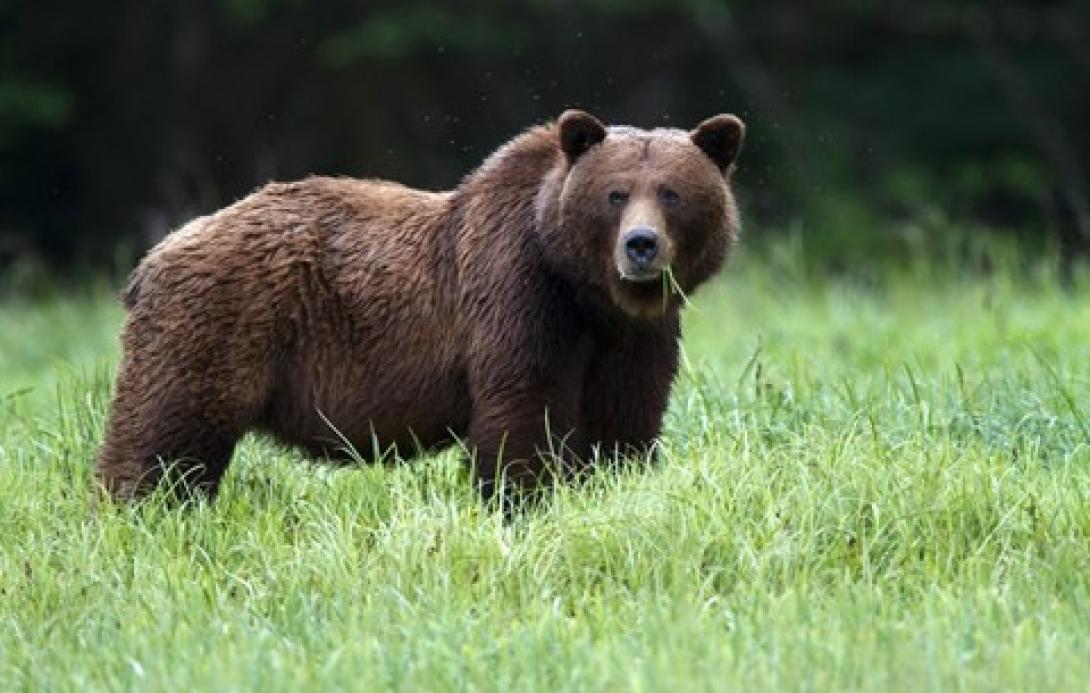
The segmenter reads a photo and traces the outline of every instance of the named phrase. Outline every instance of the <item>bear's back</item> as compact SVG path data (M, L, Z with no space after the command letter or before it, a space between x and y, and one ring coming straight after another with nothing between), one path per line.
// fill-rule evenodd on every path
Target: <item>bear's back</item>
M448 433L442 425L461 416L454 411L464 408L456 286L450 264L441 258L454 243L449 236L450 194L418 191L394 183L334 178L310 178L299 182L271 184L215 214L197 218L162 240L141 262L122 298L130 310L130 339L162 335L164 340L186 344L186 353L225 372L252 373L270 395L266 423L289 441L304 443L329 436L329 421L356 443L369 439L371 426L356 431L354 423L371 421L390 438L404 421L383 415L383 411L412 411L420 403L413 430L423 437Z

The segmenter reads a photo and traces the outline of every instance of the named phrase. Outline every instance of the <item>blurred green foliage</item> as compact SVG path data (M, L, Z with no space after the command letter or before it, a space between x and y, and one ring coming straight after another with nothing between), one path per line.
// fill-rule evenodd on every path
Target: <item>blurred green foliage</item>
M114 262L118 245L140 249L186 218L229 203L266 181L319 173L392 178L418 187L449 188L494 148L523 128L577 105L613 122L688 127L716 111L736 111L749 122L749 139L737 178L751 239L788 228L804 235L808 251L836 266L939 248L948 233L1013 230L1030 245L1060 245L1068 256L1086 249L1090 229L1090 131L1090 2L1084 0L1024 3L832 1L812 6L786 0L657 0L405 2L238 0L16 3L0 1L0 268L30 257L53 267Z

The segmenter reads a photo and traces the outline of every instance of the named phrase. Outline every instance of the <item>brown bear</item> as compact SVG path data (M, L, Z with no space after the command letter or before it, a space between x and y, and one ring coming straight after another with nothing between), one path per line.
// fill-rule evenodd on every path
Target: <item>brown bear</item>
M350 446L363 453L390 450L401 456L464 440L475 459L474 474L486 499L502 488L524 490L618 453L650 457L678 365L679 313L684 297L719 270L740 227L729 181L745 128L732 114L710 118L691 131L606 126L585 111L569 110L554 123L532 128L505 144L451 192L425 192L382 181L316 177L293 183L271 185L214 214L195 219L157 244L138 266L122 296L129 313L121 335L122 355L107 433L96 463L98 480L115 498L139 498L159 483L168 469L186 476L189 486L214 495L240 435L258 429L318 456L336 457Z

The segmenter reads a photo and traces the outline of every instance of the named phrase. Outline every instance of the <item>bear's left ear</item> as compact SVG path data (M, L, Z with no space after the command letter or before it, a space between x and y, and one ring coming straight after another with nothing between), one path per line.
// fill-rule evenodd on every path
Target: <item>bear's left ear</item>
M606 128L598 119L586 112L579 110L572 109L564 112L558 120L559 139L561 148L570 163L574 163L580 156L593 146L601 142L606 137Z
M690 135L692 140L724 173L734 160L742 147L745 131L745 126L742 120L732 114L721 114L705 120L692 131Z

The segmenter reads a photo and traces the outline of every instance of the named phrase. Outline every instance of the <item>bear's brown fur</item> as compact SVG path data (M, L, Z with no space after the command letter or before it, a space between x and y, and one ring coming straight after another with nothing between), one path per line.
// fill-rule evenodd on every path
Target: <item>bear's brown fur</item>
M115 498L136 498L157 485L167 467L186 475L195 486L214 494L241 434L261 429L319 456L334 455L347 440L361 453L393 448L402 455L464 439L476 454L476 475L484 495L491 497L501 474L517 488L547 476L545 451L556 453L570 471L603 452L646 453L657 436L677 366L680 300L719 269L739 227L728 179L743 136L743 123L733 116L716 116L689 133L671 129L607 128L584 111L568 111L555 123L532 128L499 149L453 192L431 193L380 181L320 178L269 186L214 214L195 219L157 245L137 267L122 299L129 311L122 335L123 353L105 442L97 459L97 478ZM647 240L628 238L636 228L656 247L655 257L647 259Z

